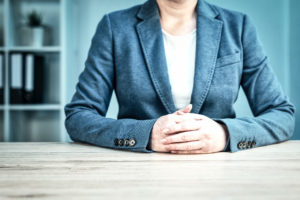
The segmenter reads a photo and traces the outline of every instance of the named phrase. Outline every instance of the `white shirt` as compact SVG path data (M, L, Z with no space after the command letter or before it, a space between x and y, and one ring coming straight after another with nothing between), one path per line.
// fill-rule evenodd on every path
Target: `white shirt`
M163 35L164 45L169 77L172 90L172 94L175 105L177 109L181 109L190 104L193 87L194 81L195 62L196 46L196 30L192 31L192 32L182 36L175 36L170 34L163 30L162 29Z

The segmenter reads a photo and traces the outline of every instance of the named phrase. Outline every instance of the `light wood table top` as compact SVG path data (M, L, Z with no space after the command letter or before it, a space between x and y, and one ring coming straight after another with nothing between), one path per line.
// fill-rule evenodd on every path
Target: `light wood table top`
M234 200L255 199L277 199L284 200L291 199L300 200L300 141L290 141L284 143L233 153L220 153L204 155L179 155L152 153L137 153L106 149L84 144L72 143L0 143L0 199L82 199L95 199L99 200L122 199L140 200L145 199L199 199L203 200L210 199Z

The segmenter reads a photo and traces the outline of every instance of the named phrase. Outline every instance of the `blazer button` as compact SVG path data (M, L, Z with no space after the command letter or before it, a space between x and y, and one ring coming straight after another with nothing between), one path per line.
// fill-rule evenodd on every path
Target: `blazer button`
M119 139L118 144L120 145L118 146L123 146L124 144L124 140L123 139Z
M119 145L119 140L117 139L114 140L114 145L117 146Z
M135 146L136 142L135 139L131 139L129 140L129 144L131 147Z
M243 144L244 143L240 142L238 144L238 149L242 149L243 148Z
M124 140L124 145L127 146L129 146L129 140L127 139Z

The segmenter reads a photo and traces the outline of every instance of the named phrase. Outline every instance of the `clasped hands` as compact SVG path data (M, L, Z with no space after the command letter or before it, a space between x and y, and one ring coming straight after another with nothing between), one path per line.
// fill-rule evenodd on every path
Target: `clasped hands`
M218 152L222 151L225 147L227 140L228 136L228 132L225 125L219 123L203 115L198 114L190 113L192 109L192 105L188 105L187 107L168 115L163 116L158 119L154 125L152 130L151 139L151 149L156 152L170 152L176 154L202 154Z

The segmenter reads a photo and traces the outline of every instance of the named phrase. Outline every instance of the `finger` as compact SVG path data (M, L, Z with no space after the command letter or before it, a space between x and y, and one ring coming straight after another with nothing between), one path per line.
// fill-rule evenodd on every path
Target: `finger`
M195 120L200 120L205 119L205 116L203 115L192 113L186 113L181 115L175 114L171 114L170 116L170 120L175 122L178 123L185 121L194 119Z
M189 151L171 151L172 154L206 154L204 151L200 150L193 150Z
M195 141L200 140L203 138L203 134L201 134L198 130L196 131L189 131L180 133L165 137L162 141L163 144L179 143Z
M186 114L182 111L176 111L175 115L176 114L179 115L183 115Z
M190 104L188 105L184 108L179 110L178 112L185 113L190 113L192 111L193 107L193 106L194 105Z
M163 129L163 133L166 135L170 135L183 132L194 131L201 129L202 125L201 121L191 119L193 120L187 120L180 123L178 123L174 124L174 123L167 126L166 127L164 131Z
M180 115L184 115L186 113L190 113L192 109L192 104L190 104L184 108L181 109L175 112L174 114Z
M203 148L204 144L202 141L194 141L190 142L182 143L177 143L166 145L166 150L171 151L180 151L184 150L182 151L198 150L202 148Z

